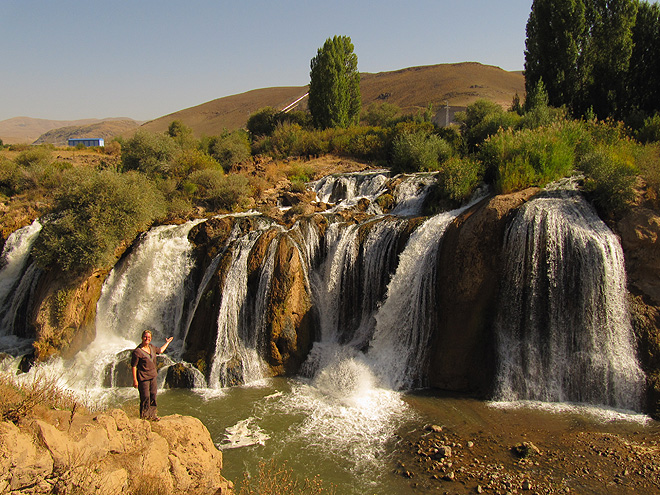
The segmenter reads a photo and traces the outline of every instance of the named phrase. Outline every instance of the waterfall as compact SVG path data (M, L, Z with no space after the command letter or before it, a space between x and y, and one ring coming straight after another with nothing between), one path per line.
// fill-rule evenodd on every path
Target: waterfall
M326 261L313 276L313 286L315 290L315 298L320 310L322 339L326 342L350 343L354 347L365 347L371 337L375 324L373 314L382 298L387 284L396 267L398 252L398 242L407 222L393 217L378 217L361 224L351 224L337 223L330 225L326 234L327 243L329 247Z
M40 271L34 263L30 263L29 259L32 246L37 238L43 225L36 219L32 224L17 230L9 236L4 246L0 260L0 350L13 354L25 353L29 349L31 340L26 338L26 313L30 298L39 279Z
M623 253L617 238L598 217L596 213L576 190L551 190L522 207L506 233L499 311L496 322L499 362L497 377L497 398L504 400L528 399L555 402L583 402L639 410L644 382L644 376L636 360L633 336L626 301L626 284Z
M188 285L193 266L192 247L187 238L189 231L203 220L194 220L181 225L166 225L153 228L142 236L133 248L113 269L105 282L97 305L96 338L88 348L77 355L75 359L78 387L100 387L104 380L106 368L113 366L120 352L134 347L139 343L141 332L149 327L153 330L156 343L170 336L176 337L168 349L175 355L181 350L184 318L193 288Z
M325 177L311 184L317 195L317 200L325 203L340 204L342 208L347 208L356 204L359 199L364 198L372 200L385 191L385 185L389 177L389 172L385 170L376 170L378 171L360 172L345 174L338 174Z
M248 308L248 259L252 249L264 231L258 230L249 233L236 240L232 247L231 260L222 289L222 297L217 322L217 336L214 355L209 380L209 387L216 388L251 382L261 379L265 376L265 365L259 351L261 351L260 341L263 336L263 320L266 310L267 293L273 268L276 242L272 241L264 264L261 269L258 293L254 308Z
M368 355L383 384L395 390L409 388L423 384L423 372L428 360L428 346L433 328L437 325L436 316L436 285L441 282L437 280L436 263L437 256L445 230L460 213L481 199L476 197L472 202L459 209L442 213L430 218L413 233L400 257L396 272L388 285L386 298L375 315L376 325L374 336L371 342Z
M430 189L437 179L437 173L428 173L424 174L420 173L419 174L405 175L397 185L394 192L395 206L391 213L395 215L406 216L412 216L421 214L423 204Z

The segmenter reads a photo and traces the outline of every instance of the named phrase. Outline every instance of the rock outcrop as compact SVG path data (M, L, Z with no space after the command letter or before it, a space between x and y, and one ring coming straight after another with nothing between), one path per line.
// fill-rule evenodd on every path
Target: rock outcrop
M42 362L54 355L60 355L67 359L86 347L96 336L95 328L96 306L108 270L97 270L87 276L69 279L56 271L49 272L40 278L35 294L35 299L30 313L28 325L34 327L36 358Z
M233 484L222 477L222 454L214 445L207 430L197 418L176 415L164 417L157 423L130 418L121 410L116 409L96 416L75 415L65 411L51 411L45 419L24 420L19 426L9 422L0 423L0 493L19 493L106 494L110 495L134 493L147 486L158 487L158 493L218 494L233 494Z
M633 326L635 331L640 362L647 376L649 390L646 410L660 420L660 216L656 211L643 207L635 207L619 220L614 227L620 238L625 257Z

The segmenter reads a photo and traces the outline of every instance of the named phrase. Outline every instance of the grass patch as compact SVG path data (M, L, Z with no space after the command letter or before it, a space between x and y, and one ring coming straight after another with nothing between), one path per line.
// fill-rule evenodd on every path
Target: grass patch
M302 480L295 476L292 469L287 468L286 463L279 465L274 460L264 461L259 464L259 470L256 478L251 477L246 473L237 495L334 495L336 492L334 486L324 487L321 479L317 476L311 480L307 479Z
M2 421L10 421L17 424L21 419L37 415L40 410L47 409L54 409L67 410L71 412L70 423L76 413L92 409L89 404L85 404L71 392L63 389L58 386L55 378L49 378L36 374L31 379L19 382L14 376L7 373L0 373L0 417Z

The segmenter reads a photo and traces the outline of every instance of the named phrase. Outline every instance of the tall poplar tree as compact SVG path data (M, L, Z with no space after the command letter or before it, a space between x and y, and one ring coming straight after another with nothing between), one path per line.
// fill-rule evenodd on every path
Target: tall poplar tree
M590 30L583 65L587 73L585 84L587 91L587 98L581 110L587 110L590 106L599 118L611 116L621 117L626 111L624 107L627 99L625 89L633 46L632 32L635 25L638 4L638 0L586 0L586 17Z
M585 20L585 6L583 0L534 0L526 28L525 77L527 94L532 94L539 82L543 81L550 105L557 107L565 105L572 110L576 103L575 99L580 90L582 79L580 59L586 39L587 28Z
M322 48L318 49L317 55L311 60L309 95L309 108L314 125L319 128L346 127L358 123L361 108L360 77L357 66L357 55L353 53L354 47L350 38L346 36L335 36L326 40Z
M633 47L628 74L628 81L626 92L629 98L628 103L630 110L640 112L643 117L651 116L660 110L660 6L656 3L640 2L635 25L633 32Z
M626 99L626 85L633 46L632 36L639 0L534 0L527 26L525 62L526 90L531 91L541 79L546 87L550 106L566 106L576 115L583 115L591 109L600 117L619 116L623 113Z

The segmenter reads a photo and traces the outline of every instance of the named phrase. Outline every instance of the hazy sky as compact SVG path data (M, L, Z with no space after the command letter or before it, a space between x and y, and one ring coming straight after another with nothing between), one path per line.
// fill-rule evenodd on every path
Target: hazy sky
M329 36L346 35L352 38L360 72L381 72L422 65L474 61L511 70L523 70L525 27L533 0L323 0L233 0L104 0L0 0L0 120L21 116L59 120L124 116L145 121L221 97L265 87L307 85L310 61Z

